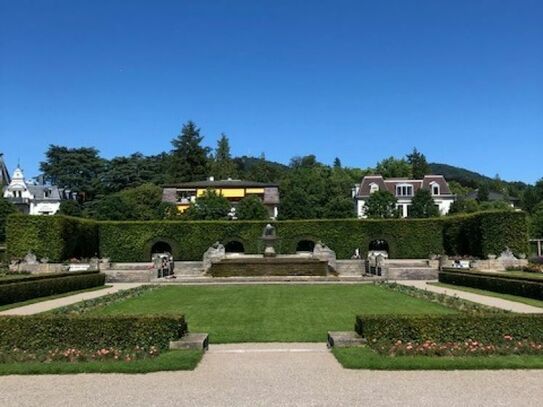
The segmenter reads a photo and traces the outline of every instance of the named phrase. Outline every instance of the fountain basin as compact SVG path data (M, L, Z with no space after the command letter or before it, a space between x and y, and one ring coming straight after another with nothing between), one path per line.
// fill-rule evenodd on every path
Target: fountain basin
M326 276L328 273L328 262L315 258L295 256L263 257L238 256L225 258L212 264L208 272L211 276L216 277L251 276Z

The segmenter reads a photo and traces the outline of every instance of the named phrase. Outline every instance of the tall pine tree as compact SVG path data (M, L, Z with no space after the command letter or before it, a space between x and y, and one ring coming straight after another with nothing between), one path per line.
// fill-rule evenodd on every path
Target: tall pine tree
M431 170L429 165L424 154L420 153L415 147L411 153L406 156L408 161L412 168L412 175L414 179L422 179L425 175L430 174Z
M209 148L201 146L203 138L200 134L200 130L193 121L189 121L183 126L179 136L172 140L173 149L171 153L169 172L169 178L171 182L178 182L197 181L204 180L208 174L208 160Z
M212 164L212 175L217 179L221 179L236 178L238 175L237 167L231 156L230 150L229 139L223 132L220 138L217 143L217 147L215 151L215 155Z

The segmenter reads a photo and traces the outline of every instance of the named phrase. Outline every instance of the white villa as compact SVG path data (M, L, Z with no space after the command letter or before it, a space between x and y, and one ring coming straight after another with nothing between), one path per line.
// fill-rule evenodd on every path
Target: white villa
M424 188L430 190L435 203L438 207L441 214L444 215L448 213L451 205L455 200L456 196L451 193L447 182L442 175L427 175L422 179L416 180L412 180L405 178L395 178L385 179L380 175L364 176L359 186L355 185L354 194L357 214L359 218L365 218L365 204L370 195L376 191L383 190L391 192L397 199L397 207L400 211L401 217L408 217L412 200L417 190Z
M15 205L22 213L33 215L52 215L59 211L61 201L67 199L76 199L77 195L67 190L61 189L56 186L48 185L37 185L26 182L23 172L18 166L14 172L8 185L4 187L3 197Z

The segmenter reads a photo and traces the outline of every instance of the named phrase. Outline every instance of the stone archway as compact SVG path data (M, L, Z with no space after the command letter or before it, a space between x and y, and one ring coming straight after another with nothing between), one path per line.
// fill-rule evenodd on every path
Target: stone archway
M299 241L298 242L296 246L296 252L313 252L316 243L314 240L308 239L303 239Z
M245 253L245 248L243 242L242 242L238 240L230 240L224 245L226 254L227 253Z
M172 248L170 244L166 242L162 241L158 241L152 245L151 250L151 255L156 254L160 254L167 253L172 254Z
M375 239L377 240L373 240L369 243L368 250L371 251L384 251L389 252L389 245L387 241L383 239Z

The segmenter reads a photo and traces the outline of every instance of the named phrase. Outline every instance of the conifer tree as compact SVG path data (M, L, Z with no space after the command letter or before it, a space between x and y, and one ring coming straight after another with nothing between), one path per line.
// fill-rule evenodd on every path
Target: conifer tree
M171 153L169 171L169 178L171 182L176 182L199 181L204 180L208 174L208 158L209 148L201 145L203 138L200 134L200 130L193 121L188 121L182 128L181 133L171 142L173 147Z

